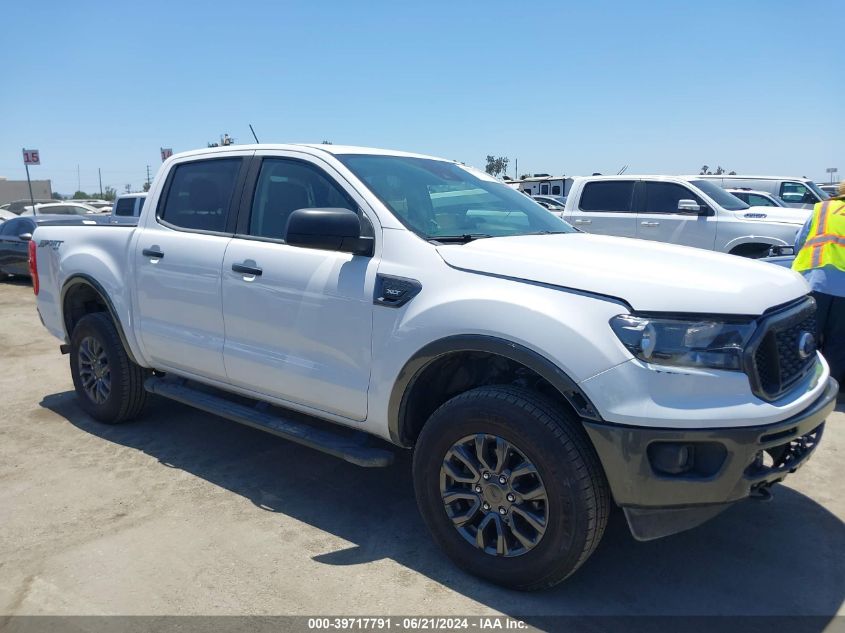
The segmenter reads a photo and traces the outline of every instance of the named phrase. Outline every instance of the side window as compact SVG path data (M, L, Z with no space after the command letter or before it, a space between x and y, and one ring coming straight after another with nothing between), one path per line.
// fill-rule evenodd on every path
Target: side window
M144 207L144 206L146 199L145 197L140 197L139 199L138 197L137 212L133 215L138 216L139 216Z
M632 211L632 199L635 181L596 181L587 183L582 192L579 208L584 211L627 212Z
M547 184L542 184L540 187L541 194L546 195L550 194L549 193L549 185Z
M756 194L748 194L742 199L751 206L775 206L769 199L760 195Z
M4 236L8 236L17 235L20 231L18 230L22 227L23 221L18 219L12 219L0 224L0 235Z
M701 198L685 187L674 183L662 182L652 182L648 181L645 183L646 199L644 213L661 213L665 214L678 213L678 204L680 200L693 200L701 206L706 206Z
M114 214L117 216L133 216L134 212L135 198L121 198L117 201Z
M746 193L736 192L728 192L730 193L744 202L748 204L752 204L748 201L750 200L750 195Z
M798 182L782 182L780 189L780 196L786 203L814 204L818 201L816 197L809 188Z
M330 177L317 167L305 162L287 159L268 158L263 160L251 208L249 234L254 236L278 239L283 239L288 219L293 211L304 208L344 208L357 211L357 207Z
M210 159L177 165L174 169L168 189L166 198L159 209L159 218L165 222L183 229L221 232L225 231L228 212L242 158L227 158L225 159Z
M552 195L560 195L561 191L561 190L560 186L556 185L552 186Z

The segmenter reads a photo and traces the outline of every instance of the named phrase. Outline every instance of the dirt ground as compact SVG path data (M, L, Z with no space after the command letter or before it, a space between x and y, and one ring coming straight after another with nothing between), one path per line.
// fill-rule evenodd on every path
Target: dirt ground
M76 406L66 358L39 322L29 283L0 281L0 615L55 614L281 614L440 615L507 614L526 618L548 615L685 615L692 614L817 615L820 631L834 614L844 614L845 584L845 464L845 414L841 405L829 422L821 446L808 465L776 489L772 502L743 502L698 529L647 544L634 541L617 511L597 552L573 578L549 592L526 594L501 589L459 572L432 543L419 518L413 497L408 455L402 455L390 469L363 469L249 428L161 400L155 400L141 420L115 428L94 422Z

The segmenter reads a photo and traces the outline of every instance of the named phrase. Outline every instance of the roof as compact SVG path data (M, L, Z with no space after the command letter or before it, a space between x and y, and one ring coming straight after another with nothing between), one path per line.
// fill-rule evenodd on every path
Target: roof
M756 190L748 188L743 188L734 187L724 189L729 192L734 192L734 191L743 193L760 195L768 197L774 197L771 193L759 190Z
M364 154L407 157L419 158L452 162L456 161L427 155L387 149L353 146L326 144L293 143L289 144L254 144L232 145L209 148L203 148L175 154L170 158L175 159L187 156L193 156L213 154L223 154L234 151L255 150L299 150L306 148L323 152L334 155L357 154Z
M721 178L728 179L741 179L764 180L788 180L811 181L813 180L809 178L793 176L775 176L751 175L733 174L735 175L723 174L718 175L714 174L700 174L692 176L682 176L685 177L691 177L709 179Z
M510 182L542 182L554 180L562 180L571 179L574 177L570 176L560 175L562 176L552 176L534 177L534 176L522 179L515 179Z

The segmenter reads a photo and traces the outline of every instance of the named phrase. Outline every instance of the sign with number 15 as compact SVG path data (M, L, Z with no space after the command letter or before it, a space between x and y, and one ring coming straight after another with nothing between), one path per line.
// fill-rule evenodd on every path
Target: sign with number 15
M35 149L23 149L23 157L25 165L40 165L40 157L39 150Z

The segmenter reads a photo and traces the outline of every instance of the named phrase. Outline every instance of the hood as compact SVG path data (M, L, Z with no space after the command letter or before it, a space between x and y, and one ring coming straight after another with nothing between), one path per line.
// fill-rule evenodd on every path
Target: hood
M581 233L523 236L478 239L465 245L453 244L438 246L437 250L447 264L457 269L564 287L622 299L637 311L758 315L772 307L789 302L808 293L810 288L799 274L778 266L736 256L642 240Z
M753 206L745 210L732 212L738 219L753 222L760 222L793 224L799 227L803 225L812 212L812 209L785 207ZM766 217L747 217L748 214L755 215L763 215Z

